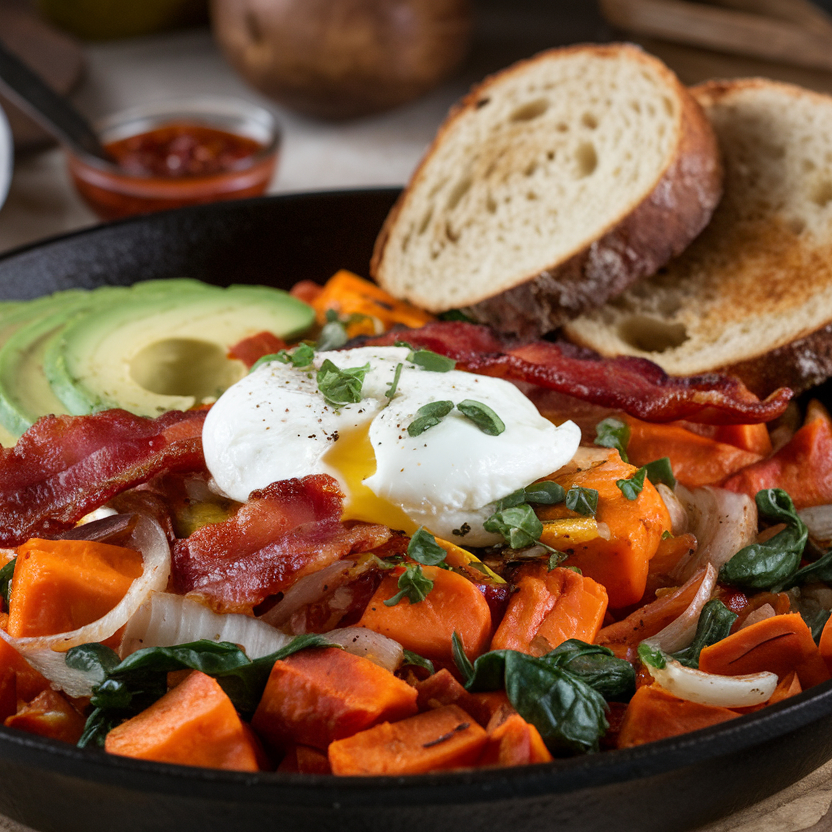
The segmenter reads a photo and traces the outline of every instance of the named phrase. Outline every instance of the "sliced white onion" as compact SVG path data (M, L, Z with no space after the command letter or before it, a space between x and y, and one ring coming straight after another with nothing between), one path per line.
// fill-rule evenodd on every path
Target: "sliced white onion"
M190 598L165 592L154 592L130 620L126 626L120 653L124 657L144 647L168 647L204 639L229 642L240 646L249 658L253 660L277 651L289 643L292 638L269 624L250 616L239 614L217 614L200 602Z
M90 694L90 679L86 674L66 667L64 653L71 648L83 644L101 642L115 634L136 612L152 591L163 589L167 584L170 572L170 549L165 533L156 521L146 516L140 516L134 529L128 545L138 550L143 555L143 572L132 583L124 597L103 617L80 628L55 635L14 638L0 628L0 636L10 643L56 687L75 697L85 696Z
M403 648L400 643L386 636L363 627L348 627L331 631L324 634L325 638L332 643L342 646L346 651L368 659L393 673L403 661Z
M810 536L816 540L826 542L832 541L832 505L824 505L804 508L797 511L798 516L806 525L809 531Z
M756 539L758 523L756 504L749 496L710 486L690 490L681 485L677 485L676 492L688 515L690 532L696 537L698 544L693 554L685 559L672 570L671 576L683 582L708 563L718 570L738 551Z
M648 670L656 682L664 689L680 698L701 704L729 708L748 707L765 703L773 694L778 682L777 674L769 672L763 672L738 676L724 676L706 673L683 665L675 660L668 660L664 668L656 668L648 665Z
M283 598L259 618L274 627L284 627L298 610L318 601L327 593L345 581L357 564L351 560L341 560L327 566L320 570L302 577L286 590Z
M658 483L656 488L668 511L671 522L671 532L674 536L678 536L688 531L689 522L688 515L682 502L673 490L667 485L663 483Z
M672 653L689 645L695 636L700 615L703 607L711 597L717 580L717 570L709 563L704 570L704 576L699 571L689 580L688 584L701 580L699 587L693 599L684 612L659 632L645 640L645 641L667 653Z

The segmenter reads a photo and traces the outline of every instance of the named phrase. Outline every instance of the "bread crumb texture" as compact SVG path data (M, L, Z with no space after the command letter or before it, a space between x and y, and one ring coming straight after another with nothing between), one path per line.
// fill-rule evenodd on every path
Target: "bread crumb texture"
M671 211L676 198L661 178L678 159L685 118L684 89L664 65L630 45L557 49L519 64L485 81L457 106L444 124L387 223L374 255L375 276L388 290L434 312L473 305L542 274L592 246L650 195ZM619 240L617 246L597 247L593 274L583 274L581 280L597 280L600 293L615 269L638 262L641 252L627 250L628 242ZM592 295L594 287L582 285L581 294Z
M671 374L692 374L732 367L753 379L763 371L754 364L764 360L781 362L783 370L797 375L793 378L780 378L769 368L765 374L771 381L802 386L800 377L822 380L830 371L826 358L801 341L832 322L832 98L789 85L758 79L709 83L693 90L717 132L725 169L724 196L711 221L695 243L654 276L641 281L604 306L569 323L564 330L568 338L607 355L626 354L651 358Z

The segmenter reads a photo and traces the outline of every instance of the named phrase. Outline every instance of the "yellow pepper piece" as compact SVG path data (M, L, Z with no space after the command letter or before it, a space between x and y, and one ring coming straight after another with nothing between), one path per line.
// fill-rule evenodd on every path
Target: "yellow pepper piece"
M505 584L507 582L470 552L450 542L437 537L435 542L447 552L445 562L455 571L478 583L497 585Z
M580 544L598 537L600 533L597 521L591 517L572 517L548 521L544 521L540 542L555 548L562 548L574 544Z

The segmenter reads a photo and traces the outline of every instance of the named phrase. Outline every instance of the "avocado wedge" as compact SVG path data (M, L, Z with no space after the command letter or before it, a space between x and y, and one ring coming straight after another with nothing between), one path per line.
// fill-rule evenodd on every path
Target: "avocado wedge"
M266 330L286 339L301 336L315 321L312 308L283 291L267 287L237 285L221 288L200 284L196 287L169 287L169 291L136 293L126 303L116 298L81 312L50 338L43 354L43 368L51 389L69 413L81 415L119 406L138 415L154 417L167 410L183 410L213 402L224 390L247 373L243 363L227 358L228 349L240 340Z

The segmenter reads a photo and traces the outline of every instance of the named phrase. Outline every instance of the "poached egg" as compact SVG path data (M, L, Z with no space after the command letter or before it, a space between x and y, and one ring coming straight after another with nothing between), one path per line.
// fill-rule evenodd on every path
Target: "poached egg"
M345 495L344 518L384 524L411 534L421 525L440 538L478 547L498 543L502 538L483 529L483 523L495 510L494 502L567 464L580 444L580 429L570 421L558 426L545 419L519 389L505 380L454 370L436 372L413 362L409 347L365 347L347 350L317 352L305 368L275 360L261 365L223 393L208 413L202 434L206 464L218 488L234 500L245 501L251 492L278 480L325 472L336 478ZM456 406L434 425L421 432L409 429L422 406L436 401L463 402L468 399L490 408L506 427L498 436L485 432ZM335 406L318 387L317 372L327 359L340 370L362 369L363 379L357 401Z

